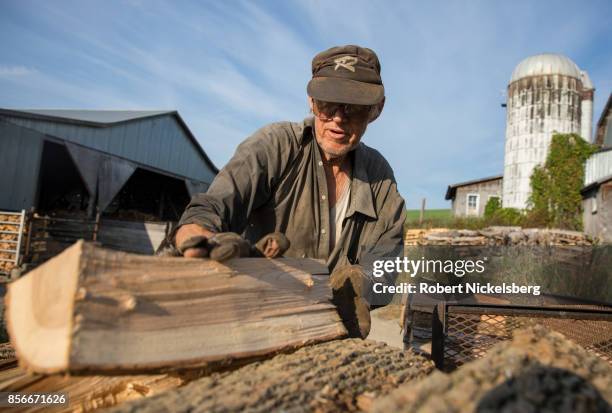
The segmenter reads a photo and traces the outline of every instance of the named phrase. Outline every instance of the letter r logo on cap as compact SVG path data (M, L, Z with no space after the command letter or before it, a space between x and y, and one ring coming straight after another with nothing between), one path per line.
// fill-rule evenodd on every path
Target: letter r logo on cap
M358 61L357 57L351 56L341 56L343 57L336 58L333 62L337 64L336 65L333 70L337 70L341 67L346 69L352 72L355 72L355 68L354 66Z

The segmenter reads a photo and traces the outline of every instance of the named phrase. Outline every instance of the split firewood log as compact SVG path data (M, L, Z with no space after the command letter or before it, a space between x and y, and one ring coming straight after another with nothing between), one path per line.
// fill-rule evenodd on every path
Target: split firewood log
M9 333L21 365L34 372L43 373L98 371L134 373L171 370L181 368L225 366L254 358L261 358L309 344L345 337L347 333L331 301L332 294L328 284L328 270L321 262L309 259L293 259L239 258L220 263L211 260L145 256L108 250L80 241L61 254L9 285L6 302Z

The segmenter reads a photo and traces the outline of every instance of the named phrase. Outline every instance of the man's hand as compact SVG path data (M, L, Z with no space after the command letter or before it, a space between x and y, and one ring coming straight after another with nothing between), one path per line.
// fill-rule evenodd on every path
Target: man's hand
M249 257L251 248L250 243L238 234L229 232L215 234L208 239L207 243L211 260L212 259L221 262L232 258Z
M277 258L281 256L288 250L290 246L290 242L286 236L282 233L278 232L274 232L266 235L263 237L256 243L255 248L262 256L269 258Z
M369 333L371 323L369 309L369 305L363 297L364 289L367 281L367 277L362 267L358 265L344 265L335 268L330 277L329 283L333 292L333 302L336 307L341 318L351 337L355 337L366 338Z
M204 258L209 257L214 260L219 261L224 261L231 258L242 257L249 257L251 253L269 258L275 258L279 257L288 250L290 243L284 234L276 232L268 234L258 241L253 250L250 244L238 234L229 232L223 233L215 233L204 228L196 224L187 224L180 227L175 236L175 245L179 253L188 258Z
M251 245L238 234L230 232L220 233L215 233L195 224L188 224L183 226L177 231L175 239L176 248L184 257L191 258L204 258L209 257L214 260L221 262L233 258L250 256Z
M209 256L208 240L216 234L196 224L187 224L180 227L175 236L175 246L184 257L193 258L204 258Z

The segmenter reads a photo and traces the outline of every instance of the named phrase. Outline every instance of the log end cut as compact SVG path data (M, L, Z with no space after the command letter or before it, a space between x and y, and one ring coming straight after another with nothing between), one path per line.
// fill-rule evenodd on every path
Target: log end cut
M70 344L73 325L73 309L80 271L80 259L85 244L81 241L17 281L9 284L6 299L7 314L6 315L7 325L12 344L22 364L29 370L47 373L52 373L66 370L69 360Z

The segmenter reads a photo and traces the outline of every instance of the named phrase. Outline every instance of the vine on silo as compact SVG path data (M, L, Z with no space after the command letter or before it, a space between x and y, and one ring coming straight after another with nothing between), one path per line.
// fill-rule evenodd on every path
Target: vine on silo
M531 193L528 204L529 210L528 215L542 221L546 226L560 228L582 230L582 201L580 192L584 179L584 166L587 159L596 150L596 146L589 143L576 134L554 134L549 149L545 165L535 167L530 179L531 183Z

